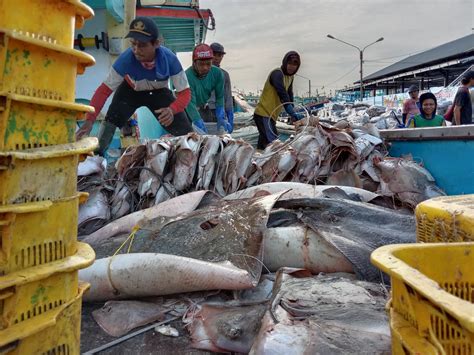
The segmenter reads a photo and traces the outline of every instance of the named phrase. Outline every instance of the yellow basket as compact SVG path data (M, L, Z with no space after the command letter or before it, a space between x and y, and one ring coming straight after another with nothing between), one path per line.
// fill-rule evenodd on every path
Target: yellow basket
M88 193L81 193L76 196L55 201L43 201L20 204L0 206L0 276L16 271L49 263L73 255L77 250L78 204L87 198Z
M25 332L37 331L42 327L49 325L49 321L57 316L78 295L78 270L87 267L93 263L95 256L93 249L89 245L82 243L78 243L78 249L76 254L56 262L27 269L0 277L0 347L10 343L24 336Z
M0 205L23 203L47 200L56 200L76 195L77 185L77 167L79 159L90 153L97 145L97 138L89 137L75 143L59 145L21 151L0 152Z
M438 349L434 346L426 339L419 336L417 330L400 315L392 309L390 309L390 325L392 341L392 355L399 355L413 354L426 355L432 355L439 354Z
M49 145L71 143L75 141L76 121L84 116L85 112L89 112L93 111L93 107L78 104L59 101L48 100L13 94L8 94L4 96L0 95L0 151L5 150L21 150L41 147Z
M82 27L85 20L91 18L94 14L92 9L78 0L13 0L0 1L0 24L5 28L13 30L20 30L46 42L55 43L72 48L74 39L74 29Z
M416 330L407 333L399 332L398 339L403 344L421 343L424 339L437 349L438 354L473 354L474 347L474 243L434 243L424 244L388 245L375 250L371 256L372 263L391 276L392 292L391 308Z
M65 304L62 308L61 312L48 315L44 322L38 326L25 328L14 337L16 339L0 348L0 353L9 355L36 354L46 354L44 355L62 354L66 355L80 354L80 335L81 317L82 295L88 289L89 285L84 283L80 283L77 295L70 301Z
M474 194L469 195L437 197L418 204L415 212L417 223L417 240L420 242L460 242L467 241L474 242Z
M52 100L74 102L75 94L76 75L84 72L86 67L92 65L96 62L93 57L83 52L61 46L52 44L7 30L0 30L0 92L16 94Z

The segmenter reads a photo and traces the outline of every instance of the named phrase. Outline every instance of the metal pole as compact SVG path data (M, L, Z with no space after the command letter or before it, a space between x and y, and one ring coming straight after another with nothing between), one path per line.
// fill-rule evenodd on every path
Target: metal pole
M311 81L309 78L309 98L311 98Z
M363 50L359 50L360 54L360 100L362 103L363 97Z

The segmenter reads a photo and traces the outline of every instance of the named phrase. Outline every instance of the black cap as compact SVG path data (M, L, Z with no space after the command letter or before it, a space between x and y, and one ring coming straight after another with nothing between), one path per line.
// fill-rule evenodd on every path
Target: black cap
M411 85L408 90L408 93L419 91L419 89L418 85Z
M212 43L210 46L214 53L219 53L226 54L225 50L224 52L224 48L220 43L214 42L216 43Z
M147 17L136 17L130 24L129 28L129 32L125 38L132 38L137 40L141 42L147 42L156 40L158 37L158 29L155 23L151 18Z

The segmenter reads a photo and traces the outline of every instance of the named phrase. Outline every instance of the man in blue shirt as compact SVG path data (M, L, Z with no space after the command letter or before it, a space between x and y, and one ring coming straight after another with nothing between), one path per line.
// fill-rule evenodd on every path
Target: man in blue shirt
M152 19L145 17L138 17L131 22L129 32L126 37L130 39L131 47L124 51L114 63L106 79L95 92L89 104L95 108L95 112L87 114L86 121L76 135L77 139L89 134L96 119L108 97L115 91L111 104L100 129L98 154L103 155L109 146L115 132L116 128L122 128L138 107L146 106L153 112L160 123L171 135L184 135L194 130L184 110L191 99L191 93L186 75L176 55L166 47L160 46L158 39L158 29ZM176 98L169 88L170 80L176 90Z

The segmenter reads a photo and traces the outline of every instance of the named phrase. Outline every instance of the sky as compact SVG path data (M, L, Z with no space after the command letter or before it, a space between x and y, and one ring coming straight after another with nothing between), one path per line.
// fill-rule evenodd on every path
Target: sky
M359 54L356 49L326 37L327 33L361 48L383 36L384 40L371 46L364 51L364 76L372 73L408 56L473 33L474 23L474 0L271 0L200 0L201 9L212 9L216 22L216 30L207 32L206 43L219 42L224 45L226 53L221 66L230 73L233 88L247 92L255 92L262 88L270 71L279 66L285 53L290 50L299 51L302 61L298 74L311 79L312 94L333 91L351 84L359 79ZM296 76L294 84L294 91L300 95L308 95L308 80ZM179 58L186 69L191 63L191 53L180 53Z

